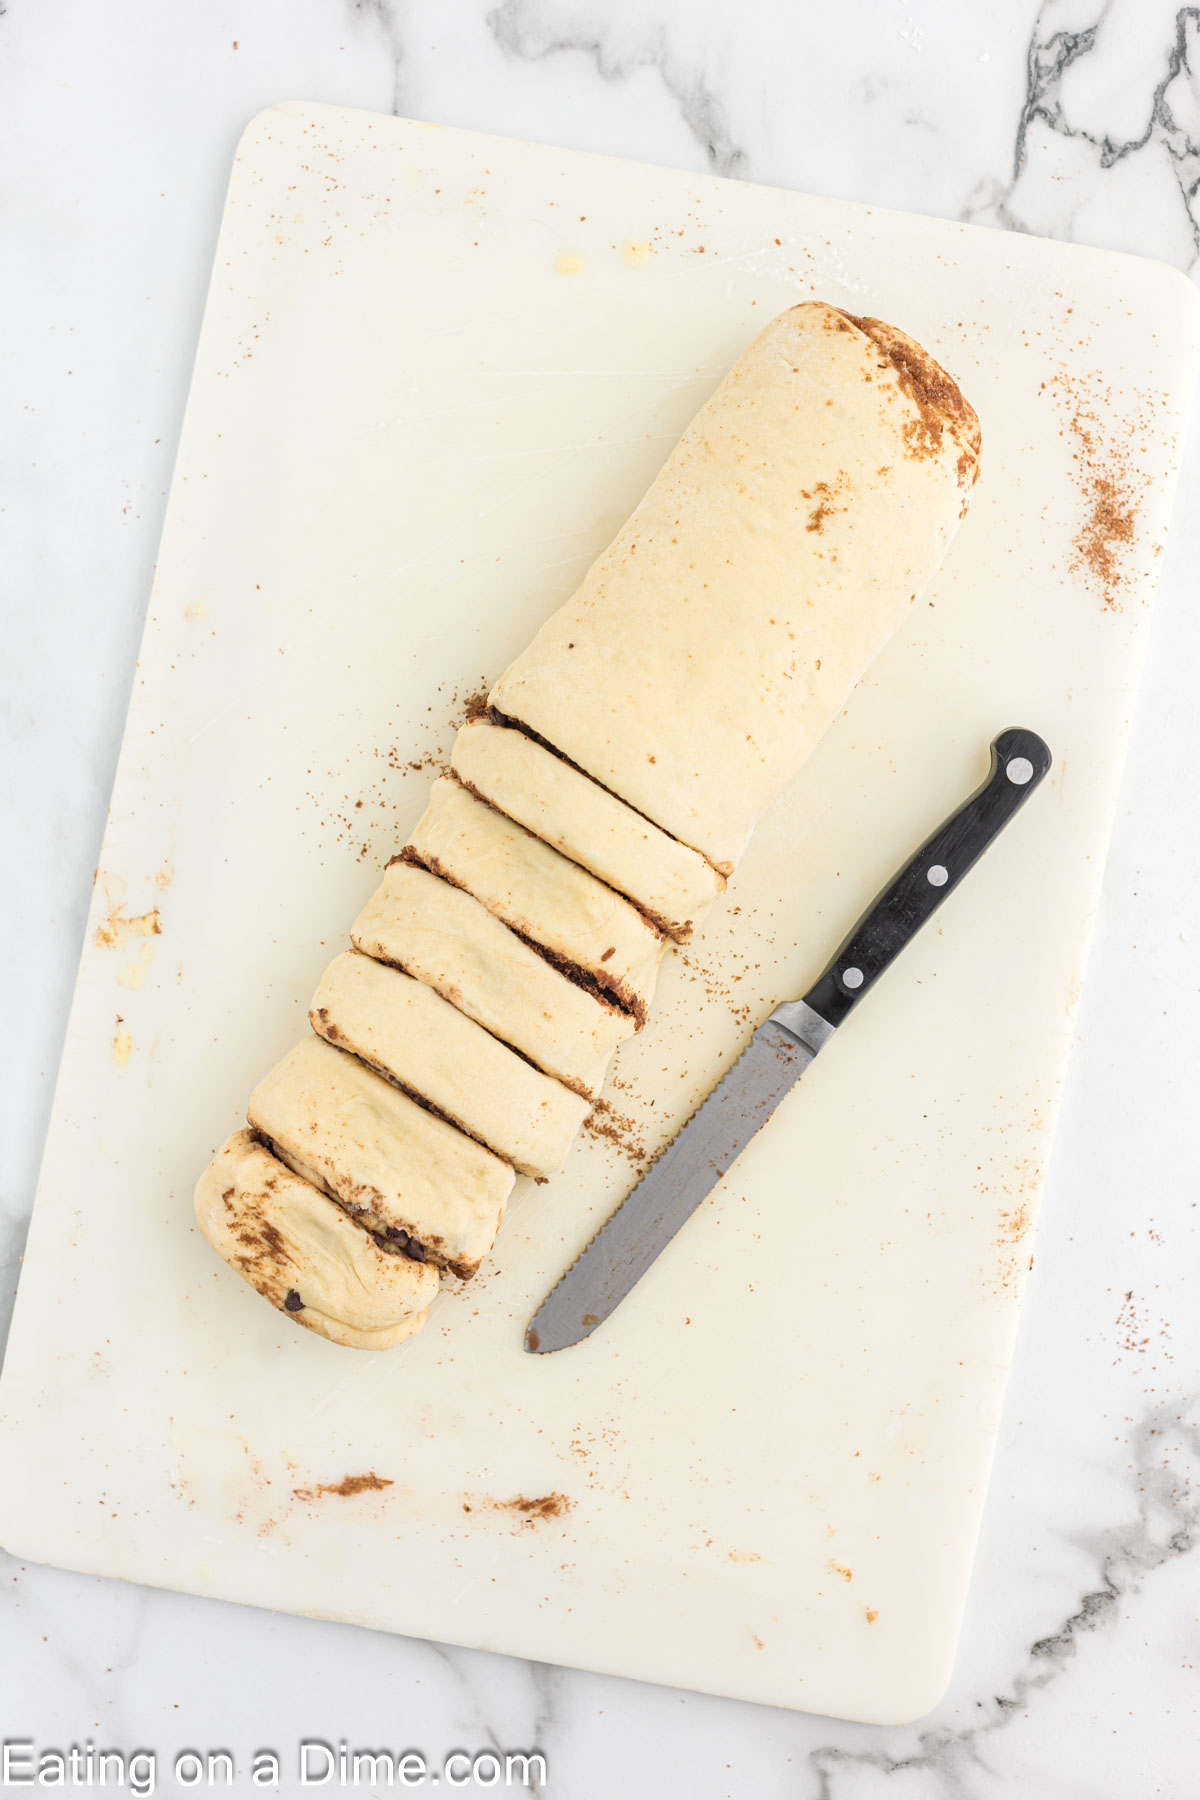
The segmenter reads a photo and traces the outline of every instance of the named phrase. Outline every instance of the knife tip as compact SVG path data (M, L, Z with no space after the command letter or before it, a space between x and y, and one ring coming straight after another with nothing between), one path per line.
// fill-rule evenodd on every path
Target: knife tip
M539 1327L537 1314L525 1329L524 1338L524 1349L526 1353L545 1356L574 1346L584 1341L602 1321L599 1315L585 1315L581 1329L564 1329L562 1321L552 1317L546 1320Z

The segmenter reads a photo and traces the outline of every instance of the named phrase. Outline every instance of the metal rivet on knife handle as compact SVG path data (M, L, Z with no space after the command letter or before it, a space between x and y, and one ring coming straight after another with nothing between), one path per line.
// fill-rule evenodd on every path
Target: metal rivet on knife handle
M991 765L986 781L918 849L851 932L827 970L806 997L809 1005L837 1027L914 935L948 897L998 833L1014 817L1049 770L1052 758L1047 745L1034 731L1012 727L998 735L991 747ZM848 991L844 972L850 966L862 972L862 981Z

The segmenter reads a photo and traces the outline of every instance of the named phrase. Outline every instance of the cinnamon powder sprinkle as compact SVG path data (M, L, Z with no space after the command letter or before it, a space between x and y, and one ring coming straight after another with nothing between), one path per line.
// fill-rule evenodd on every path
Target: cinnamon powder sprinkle
M464 1499L461 1510L465 1513L488 1510L512 1513L520 1518L522 1525L531 1526L542 1520L563 1517L571 1508L574 1502L564 1493L555 1491L539 1496L518 1495L504 1501L488 1496Z
M638 1171L647 1167L652 1159L636 1121L632 1116L619 1110L609 1101L602 1098L597 1100L582 1129L591 1136L613 1145Z
M1109 394L1082 391L1079 384L1063 373L1048 384L1066 411L1065 433L1069 435L1084 517L1072 540L1071 574L1083 574L1108 611L1121 611L1121 590L1126 580L1125 559L1135 540L1139 509L1137 491L1139 480L1128 442L1129 428L1144 426L1144 420L1121 420L1122 436L1104 431L1098 406L1104 406Z
M536 1497L517 1496L505 1502L501 1503L504 1509L518 1512L528 1517L541 1518L560 1517L569 1509L572 1501L565 1495L556 1491L545 1495Z
M1016 1244L1030 1230L1032 1220L1028 1201L1022 1200L1013 1210L1001 1210L999 1217L1000 1240Z
M391 1487L395 1483L390 1479L382 1478L373 1471L364 1474L344 1477L341 1482L334 1484L321 1484L312 1488L297 1488L293 1490L294 1497L303 1501L316 1500L327 1494L342 1497L352 1497L366 1491L380 1491Z
M125 917L123 904L113 908L105 920L94 931L94 941L100 948L116 948L138 938L146 939L162 933L162 925L158 908L154 908L145 913L131 917Z
M1097 475L1092 479L1087 497L1089 512L1073 542L1077 559L1071 564L1074 571L1083 566L1102 588L1105 609L1118 610L1116 591L1123 579L1120 558L1122 549L1133 542L1136 510L1111 475Z

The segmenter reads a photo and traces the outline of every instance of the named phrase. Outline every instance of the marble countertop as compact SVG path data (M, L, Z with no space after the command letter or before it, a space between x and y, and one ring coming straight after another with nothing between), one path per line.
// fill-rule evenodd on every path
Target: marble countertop
M7 482L0 522L7 595L2 976L10 1020L0 1051L0 1342L11 1306L231 153L245 120L276 99L321 99L1132 251L1194 271L1200 261L1200 19L1156 0L865 0L839 11L801 0L500 0L212 0L204 8L16 0L0 12L0 167L4 172L5 278L0 287ZM289 1794L301 1738L445 1753L540 1749L550 1794L583 1800L673 1792L777 1800L986 1800L1000 1794L1094 1800L1192 1793L1200 1712L1200 1316L1191 1272L1200 1256L1200 1155L1191 1129L1200 1056L1200 844L1191 813L1200 748L1200 621L1187 580L1200 552L1200 443L1192 432L957 1668L948 1696L925 1722L896 1730L860 1727L22 1566L0 1552L0 1739L156 1749L162 1793L181 1749L278 1750Z

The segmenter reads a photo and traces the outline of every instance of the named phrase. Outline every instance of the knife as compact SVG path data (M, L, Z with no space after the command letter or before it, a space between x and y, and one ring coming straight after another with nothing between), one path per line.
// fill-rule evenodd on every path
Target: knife
M859 921L820 978L802 999L782 1003L754 1033L748 1046L550 1292L526 1328L525 1350L543 1355L581 1342L612 1313L733 1163L870 988L955 887L1047 774L1052 758L1046 743L1033 731L1011 727L991 744L991 766L985 783L925 841Z

